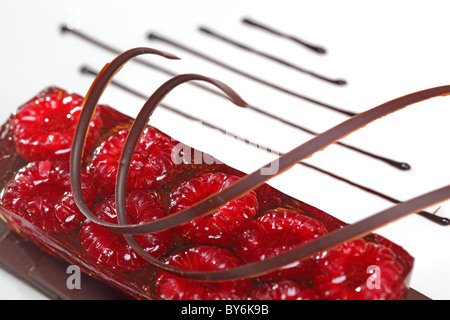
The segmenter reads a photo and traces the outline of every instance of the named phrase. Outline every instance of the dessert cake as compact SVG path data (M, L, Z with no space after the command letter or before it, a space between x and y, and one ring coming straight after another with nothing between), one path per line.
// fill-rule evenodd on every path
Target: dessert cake
M404 299L407 295L414 258L400 246L372 232L375 228L450 197L449 186L403 203L354 224L349 225L320 210L287 195L266 184L267 180L287 170L296 163L376 119L416 102L450 92L449 86L434 88L399 98L355 116L298 147L251 174L245 174L214 158L177 141L148 123L152 113L164 97L175 87L191 80L209 82L224 92L233 103L245 108L246 104L231 88L219 81L199 75L187 74L176 76L165 83L148 99L138 116L134 119L98 102L105 88L119 69L129 60L141 54L158 54L168 58L177 58L170 54L147 48L137 48L125 52L106 65L96 78L85 98L56 87L47 88L18 109L1 128L1 217L11 229L38 244L43 250L81 268L84 272L138 299L306 299Z

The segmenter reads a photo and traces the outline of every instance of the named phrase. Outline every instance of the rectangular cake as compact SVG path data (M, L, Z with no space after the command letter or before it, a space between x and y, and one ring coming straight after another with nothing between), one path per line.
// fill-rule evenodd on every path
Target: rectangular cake
M221 281L201 281L182 277L156 266L133 250L121 234L105 228L84 216L77 207L73 197L70 182L70 155L73 137L84 97L55 87L46 89L20 107L1 127L0 156L1 218L13 230L26 239L35 242L42 250L80 268L85 273L136 299L233 299L240 300L277 299L406 299L414 259L403 248L376 234L349 241L283 267L250 277ZM347 224L314 207L264 184L228 203L209 215L200 217L171 229L133 236L137 243L155 259L171 267L183 270L207 271L224 270L262 261L318 238ZM135 224L150 222L182 211L208 196L222 190L245 175L211 156L177 141L155 127L147 125L139 140L129 168L126 204L129 222ZM83 153L81 181L84 199L92 211L101 221L118 224L115 208L115 185L119 158L133 119L105 105L99 105L91 119Z

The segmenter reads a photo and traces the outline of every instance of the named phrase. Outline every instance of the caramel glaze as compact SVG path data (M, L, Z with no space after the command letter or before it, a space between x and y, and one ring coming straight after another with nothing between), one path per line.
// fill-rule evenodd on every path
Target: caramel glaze
M359 114L315 137L250 174L246 175L229 187L208 197L187 209L158 220L143 224L128 224L126 211L124 207L127 176L130 160L141 132L147 124L152 113L167 94L179 85L192 80L206 81L216 86L227 94L232 102L245 108L246 104L231 88L216 80L194 74L180 75L172 78L156 90L145 103L133 124L120 157L116 187L116 202L119 224L108 223L97 218L89 209L84 201L80 179L82 152L90 121L101 95L114 76L126 62L141 54L157 54L167 58L177 58L170 54L147 48L134 48L123 53L106 65L94 80L83 102L83 108L75 133L70 160L71 166L71 185L76 204L86 217L110 230L124 234L125 238L135 251L157 267L183 277L200 280L217 281L258 276L342 243L368 234L373 230L416 211L450 198L450 185L401 203L366 218L354 224L345 226L317 239L299 247L263 261L225 270L206 272L179 269L167 265L147 254L134 239L132 235L164 230L211 213L223 205L260 186L273 177L284 172L300 161L375 120L404 108L409 105L434 97L450 94L450 86L437 87L410 94L393 100ZM274 166L278 169L268 174Z
M336 144L367 156L379 161L381 161L399 170L408 170L412 167L407 163L393 160L361 149L338 141L337 140ZM106 44L84 33L79 30L73 29L63 25L60 30L64 33L70 33L90 43L114 54L119 55L121 51ZM247 108L257 113L265 116L289 126L312 135L317 135L318 133L312 130L288 120L280 117L274 114L264 110L254 105L248 104ZM171 77L176 76L176 73L145 60L137 58L133 61L144 66L163 73ZM222 98L228 98L220 92L202 84L203 83L193 83L193 85Z

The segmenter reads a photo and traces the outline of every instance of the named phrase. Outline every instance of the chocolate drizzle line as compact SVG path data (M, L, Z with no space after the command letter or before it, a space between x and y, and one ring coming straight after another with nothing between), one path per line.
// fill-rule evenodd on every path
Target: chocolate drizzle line
M240 136L225 129L217 126L207 121L191 115L173 107L160 102L159 107L193 121L199 122L204 126L218 131L248 145L261 149L278 156L282 156L283 153L245 138ZM375 190L354 182L330 172L302 161L296 164L304 166L355 187L393 203L400 203L401 201ZM416 213L429 220L440 225L445 226L450 225L450 219L436 215L436 214L425 211L416 212ZM143 99L147 99L147 96L115 80L111 80L110 84L115 86L133 95ZM81 71L82 73L97 76L98 73L86 66L82 66Z
M155 34L157 33L153 33L148 34L148 39L154 40L158 40L194 55L228 70L247 78L264 85L289 95L312 103L314 104L350 117L356 115L356 113L336 107L331 105L306 96L260 78L234 67L205 54L174 41L164 36Z
M325 54L326 50L322 47L310 44L299 38L280 31L274 29L274 28L264 25L249 18L245 18L241 20L243 23L266 31L270 33L290 40L314 51L321 54Z
M383 162L400 170L408 170L412 167L407 163L397 161L371 153L361 149L341 142L337 142L335 143L341 146ZM90 43L114 54L119 55L121 51L95 39L80 31L63 25L60 30L65 33L68 32ZM256 106L248 104L247 108L259 114L263 115L299 130L314 135L319 134L312 130L294 123L262 109ZM133 61L147 67L161 72L171 77L176 76L176 73L145 60L135 58ZM223 98L228 98L220 92L215 90L200 83L194 82L193 85L217 96Z
M402 203L353 224L331 232L327 235L289 251L263 261L225 270L203 272L173 268L150 256L130 235L165 230L213 212L224 204L254 189L273 177L287 170L297 163L334 142L361 128L375 120L399 110L409 105L434 97L450 94L450 86L442 86L410 94L388 102L364 112L343 122L320 135L315 137L254 172L243 177L232 185L186 209L167 217L143 224L120 224L127 221L125 209L118 206L119 225L99 221L99 223L109 229L123 234L134 250L150 262L163 269L183 277L207 281L236 279L246 277L255 277L344 242L368 234L373 230L408 214L450 198L450 185ZM85 98L82 111L76 128L71 155L71 185L76 204L84 215L95 222L99 220L87 207L82 194L80 176L81 156L91 117L104 90L116 73L127 61L140 54L156 54L167 56L152 49L136 48L125 52L106 65L95 79ZM210 82L226 92L232 101L244 107L245 104L239 96L221 83L209 78L196 75L180 75L167 81L148 99L138 116L149 116L165 96L178 85L191 80L201 80ZM122 151L116 185L116 204L125 203L124 192L126 188L127 176L126 172L130 163L121 161L131 159L130 152L134 151L138 139L149 119L138 117L133 124ZM274 167L278 169L267 174Z
M206 27L200 27L199 31L214 37L239 48L250 52L281 64L288 67L316 78L333 84L340 85L344 85L348 83L342 79L332 79L328 77L323 76L315 72L306 69L285 60L267 53L251 47L241 42L236 41L230 38L216 32Z

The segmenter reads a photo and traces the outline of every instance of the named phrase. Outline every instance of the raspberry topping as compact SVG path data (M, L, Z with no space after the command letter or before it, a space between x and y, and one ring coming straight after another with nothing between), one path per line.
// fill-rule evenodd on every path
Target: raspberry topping
M13 129L15 140L19 154L28 161L61 159L68 160L76 125L81 112L82 97L75 94L69 94L62 90L52 88L39 95L22 106L14 117L14 122ZM85 150L89 152L98 136L101 121L99 116L95 114L90 123L89 131Z
M172 300L239 300L246 299L251 287L251 281L247 279L213 282L191 280L179 277L165 271L161 271L157 276L156 281L156 288L157 292L163 299ZM186 270L207 271L220 270L232 268L240 266L242 263L240 259L227 249L208 245L199 245L174 254L166 259L165 263L171 266Z
M229 246L232 239L243 224L254 217L257 211L258 204L255 192L253 191L233 201L229 202L210 215L198 218L182 225L176 227L176 231L185 241L205 244ZM187 181L180 185L172 194L170 209L172 213L178 212L191 206L210 195L220 191L240 179L236 176L229 176L223 173L208 173Z
M128 244L124 238L120 233L113 232L89 220L83 222L79 235L79 240L85 253L91 260L95 261L101 266L108 269L124 270L128 271L137 269L142 267L148 265L148 262L134 251ZM127 193L126 203L126 207L128 215L129 223L134 224L149 222L167 216L166 211L156 196L144 190L135 190ZM171 230L166 230L158 232L136 235L135 239L142 248L154 257L159 258L168 252L174 244L173 234ZM104 221L112 223L117 223L117 213L115 207L115 198L112 196L97 204L91 211L97 216Z
M291 280L281 280L274 282L264 283L259 287L253 290L250 295L250 300L319 300L320 298L318 294L314 289L307 286L298 282Z
M5 187L0 195L5 215L24 230L31 224L47 232L67 232L72 230L72 234L57 236L58 240L64 238L74 244L69 236L77 234L84 255L98 265L99 272L110 274L110 270L131 271L148 266L149 262L135 252L125 240L122 234L111 231L85 218L75 204L70 187L69 156L75 128L81 112L83 97L54 87L44 91L21 107L2 130L2 137L10 142L1 154L21 156L28 162ZM214 282L189 280L164 271L157 273L152 268L139 270L135 276L155 280L155 290L162 299L221 299L286 300L347 299L400 299L406 296L405 274L409 268L401 251L398 256L387 246L358 239L296 262L262 276L254 281L247 279ZM205 271L229 269L248 263L261 261L306 243L326 234L329 218L317 209L304 206L298 206L318 219L308 217L293 209L270 210L259 216L257 203L282 206L285 201L283 195L268 188L267 191L250 192L224 205L215 212L174 228L181 238L174 238L173 229L134 236L139 245L155 258L160 259L189 243L191 247L169 256L164 263L181 269ZM174 162L174 149L176 142L156 128L148 126L141 135L131 162L128 180L127 209L130 224L143 223L166 217L169 209L171 213L179 212L236 182L240 178L226 173L234 170L199 175L178 185L180 178L170 179L182 171ZM93 207L93 213L106 222L117 223L114 193L119 158L129 132L126 128L131 122L128 117L110 108L101 107L92 117L84 151L92 155L88 174L81 172L81 183L84 197L88 206ZM211 169L198 166L192 169L186 164L182 177L192 177L193 172ZM100 136L112 130L116 132L92 152L93 147L98 145ZM99 194L105 199L95 205Z
M84 217L78 209L76 205L71 191L69 175L69 161L63 161L54 162L48 161L37 161L30 163L19 171L15 177L6 187L3 194L3 202L5 207L16 213L38 227L49 232L58 232L71 230L78 226L80 222ZM88 205L92 205L97 197L97 193L95 183L89 175L82 173L81 178L81 183L83 194Z
M318 292L324 299L339 300L369 300L402 299L406 292L406 287L403 281L402 274L403 268L396 260L395 255L391 249L383 245L372 243L359 239L354 241L348 242L326 252L323 257L319 260L315 272L314 285Z
M255 220L248 222L244 227L242 232L236 237L235 246L235 251L237 255L247 262L254 262L261 261L279 254L326 234L327 231L321 222L317 220L299 213L293 210L269 210L262 216ZM275 280L285 278L295 279L303 281L308 280L312 269L315 263L315 257L311 257L286 266L278 270L268 273L262 277L266 280Z
M152 190L156 188L172 174L175 165L172 159L172 153L174 146L171 141L170 137L153 127L147 127L141 135L133 156L130 166L127 184L128 190L139 189L143 189ZM95 150L91 165L91 169L97 182L102 186L101 194L105 196L113 194L115 189L115 184L119 159L129 131L128 129L123 129L110 137L105 141Z

